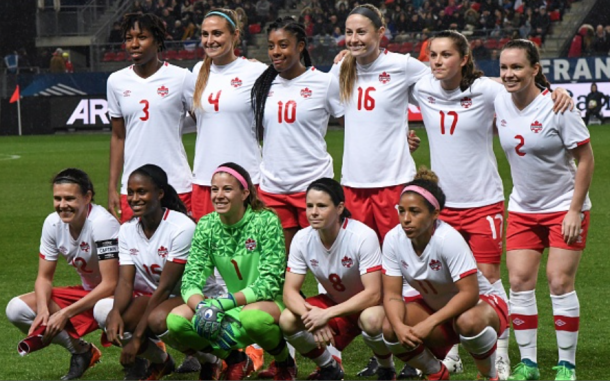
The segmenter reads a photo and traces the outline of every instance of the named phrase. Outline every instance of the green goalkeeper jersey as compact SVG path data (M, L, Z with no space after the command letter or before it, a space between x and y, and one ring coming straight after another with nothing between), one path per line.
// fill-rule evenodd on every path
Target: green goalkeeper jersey
M218 214L214 212L201 218L196 229L182 280L181 292L185 303L194 294L203 295L202 290L207 278L211 275L216 267L226 283L228 291L232 293L242 292L248 304L258 301L282 301L283 288L286 265L285 245L283 231L278 216L270 210L254 211L248 206L242 219L234 225L226 225L222 223Z

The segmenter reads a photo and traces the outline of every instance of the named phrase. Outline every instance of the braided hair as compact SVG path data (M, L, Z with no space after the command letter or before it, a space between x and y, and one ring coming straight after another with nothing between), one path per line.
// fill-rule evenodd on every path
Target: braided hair
M130 13L124 15L121 27L124 41L129 31L135 28L136 22L139 26L140 30L148 29L152 34L154 39L158 44L158 52L165 50L165 44L166 28L162 20L154 14L150 13L141 14L139 13Z
M161 200L161 206L172 210L180 212L186 215L189 215L187 209L182 201L179 197L174 187L169 184L166 172L158 166L153 164L146 164L133 171L130 175L130 177L137 174L148 177L156 187L164 192L164 196Z
M256 80L251 91L251 103L254 110L256 133L259 141L263 141L263 119L265 106L269 91L273 82L278 74L273 65L270 65ZM291 17L277 18L267 29L268 36L272 31L281 29L289 32L296 37L297 43L304 42L304 47L301 56L306 67L312 66L312 62L307 48L308 42L304 26L296 21Z

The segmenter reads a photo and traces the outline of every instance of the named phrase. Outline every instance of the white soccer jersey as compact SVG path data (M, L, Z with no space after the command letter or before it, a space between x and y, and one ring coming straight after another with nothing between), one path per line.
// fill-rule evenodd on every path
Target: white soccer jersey
M508 207L508 211L527 213L545 213L569 210L574 191L576 167L573 156L569 151L580 145L589 142L590 137L589 132L577 110L555 114L552 109L553 105L550 92L546 90L539 94L524 110L518 110L511 99L511 94L505 91L496 97L497 122L500 141L511 168L513 186ZM587 194L582 211L590 210L591 203Z
M361 275L381 270L381 254L378 239L375 232L363 223L352 219L345 219L337 237L329 251L322 243L318 231L310 227L305 228L296 233L291 245L287 271L297 274L305 275L308 269L312 272L317 280L324 288L327 294L335 303L340 304L364 290Z
M337 80L332 75L318 71L314 67L310 67L303 74L291 80L284 79L278 75L272 84L265 106L263 122L264 129L263 157L261 167L261 189L266 192L281 194L303 192L311 182L322 177L333 177L333 166L332 157L328 154L325 139L330 114L337 117L343 116L343 108L339 101Z
M251 104L251 90L254 83L267 66L258 62L251 62L244 58L239 58L229 64L223 66L211 65L209 78L201 98L201 106L195 109L197 121L197 137L195 149L194 168L194 183L210 187L213 172L221 164L227 162L234 162L245 168L250 175L254 184L258 184L260 177L259 171L261 160L261 150L256 136L253 110ZM193 69L193 82L195 83L202 64L200 61Z
M477 268L475 259L468 245L460 233L448 224L439 220L430 241L422 254L418 256L414 250L411 242L399 224L386 235L383 246L382 263L384 275L393 276L401 276L414 288L420 293L426 303L436 311L444 307L458 292L458 288L454 283L467 276L476 273L479 285L479 293L486 295L495 294L493 287Z
M196 225L191 219L182 213L167 209L156 231L150 239L145 236L139 223L139 219L133 219L123 224L120 229L119 240L119 261L121 266L132 265L136 267L136 274L134 282L134 291L152 294L157 288L166 261L186 264L187 259ZM180 295L180 281L172 291L172 295Z
M479 207L496 203L504 200L502 181L498 172L496 159L493 149L494 98L505 89L502 85L488 78L479 78L464 92L458 88L449 92L443 89L440 82L430 73L416 83L412 91L412 98L420 107L430 146L431 168L439 176L439 184L446 196L446 206L456 208L466 208Z
M90 204L86 221L78 238L74 239L70 233L69 225L64 223L56 212L49 215L43 225L40 248L40 257L49 261L57 261L60 255L64 257L69 264L74 267L81 278L83 289L92 291L102 280L98 262L101 260L118 258L118 239L120 224L105 208L94 204Z
M350 101L345 106L345 134L341 184L356 188L374 188L398 185L412 180L415 174L415 165L410 153L407 140L408 130L408 117L409 87L430 70L419 61L407 55L392 53L384 50L374 62L368 65L357 64L357 75ZM341 65L336 63L331 70L338 78Z
M136 169L145 164L156 164L168 174L168 182L180 193L187 193L192 191L192 176L182 141L182 128L186 111L190 109L193 92L191 74L189 70L165 63L156 73L145 79L136 74L131 66L111 74L107 83L107 92L109 115L114 118L124 118L126 132L124 152L124 163L122 176L121 194L126 194L128 177Z

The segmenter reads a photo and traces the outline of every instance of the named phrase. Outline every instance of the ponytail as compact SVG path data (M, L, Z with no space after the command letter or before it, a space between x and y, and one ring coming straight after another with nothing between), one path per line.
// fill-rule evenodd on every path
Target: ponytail
M162 207L176 211L188 215L187 209L182 201L179 197L175 188L168 183L167 175L165 171L157 165L151 164L146 164L133 171L130 175L130 177L136 174L142 175L150 178L157 188L163 190L164 194L163 198L160 201Z

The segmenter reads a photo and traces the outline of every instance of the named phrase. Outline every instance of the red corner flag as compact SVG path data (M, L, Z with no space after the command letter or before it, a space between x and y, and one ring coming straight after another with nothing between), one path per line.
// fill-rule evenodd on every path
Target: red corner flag
M10 99L9 103L13 103L18 101L20 97L20 92L19 85L17 85L15 90L13 94Z

